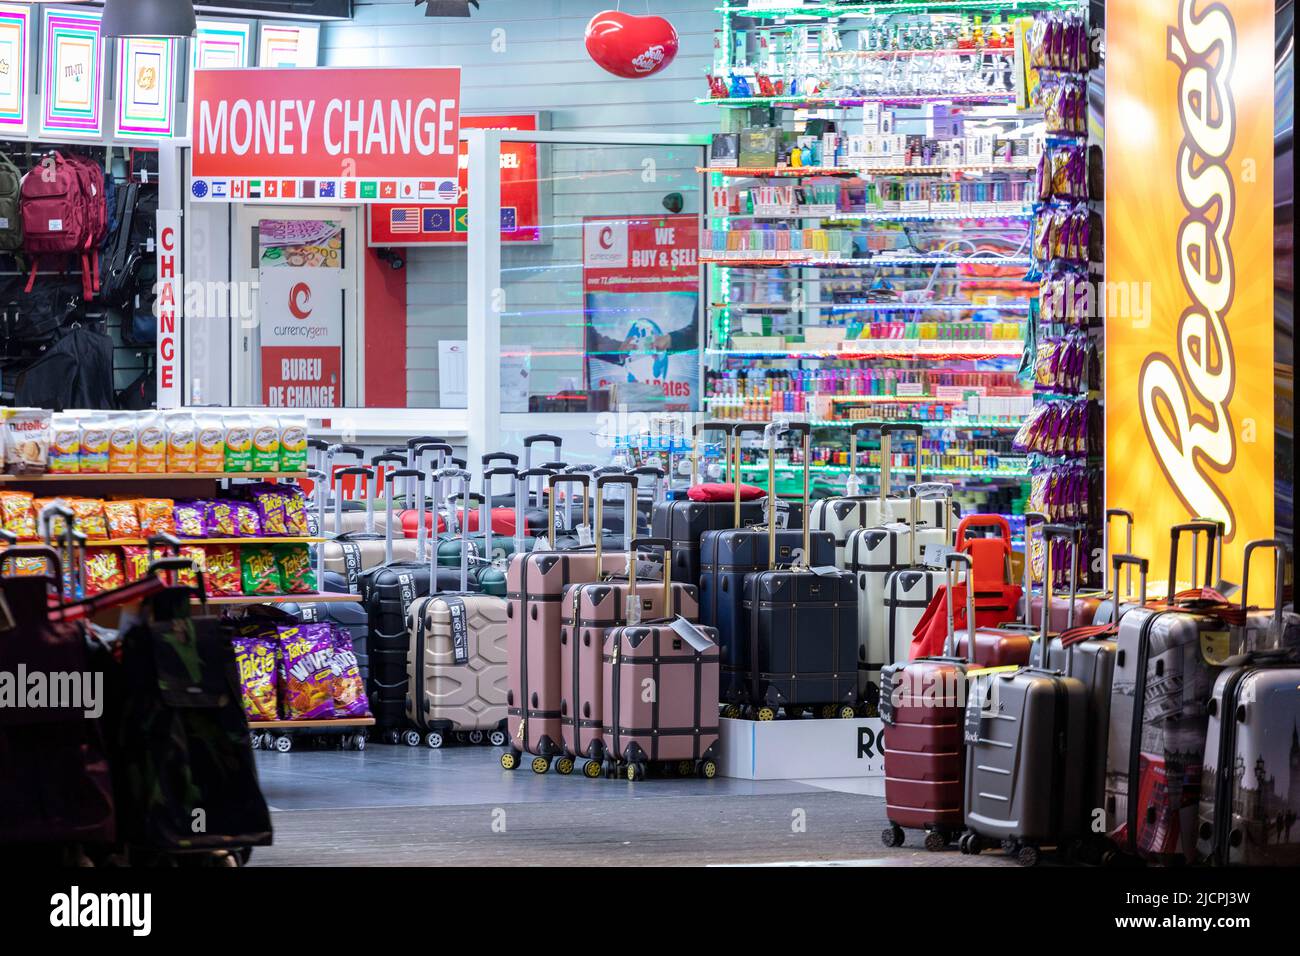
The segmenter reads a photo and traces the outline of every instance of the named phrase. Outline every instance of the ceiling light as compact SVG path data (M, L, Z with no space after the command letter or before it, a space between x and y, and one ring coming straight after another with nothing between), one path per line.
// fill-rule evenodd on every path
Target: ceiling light
M101 30L104 37L189 37L195 32L196 24L192 0L106 0Z

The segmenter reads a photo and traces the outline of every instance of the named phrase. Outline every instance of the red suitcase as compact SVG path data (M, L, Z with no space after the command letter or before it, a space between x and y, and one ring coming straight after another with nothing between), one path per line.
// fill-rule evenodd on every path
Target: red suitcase
M963 737L967 676L976 663L955 653L957 641L951 596L955 589L955 564L965 565L969 583L974 565L969 556L961 552L947 555L948 575L946 590L947 634L943 655L887 665L883 670L879 709L884 726L885 800L890 827L882 831L882 843L892 848L903 844L905 829L926 830L925 847L931 850L942 849L964 830L963 799L965 748ZM975 620L974 587L966 586L968 620ZM984 644L977 636L976 649Z

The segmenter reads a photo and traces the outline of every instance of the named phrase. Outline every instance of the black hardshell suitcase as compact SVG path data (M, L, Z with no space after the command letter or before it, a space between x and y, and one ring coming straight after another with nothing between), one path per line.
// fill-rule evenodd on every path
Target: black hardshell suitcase
M778 553L776 526L768 525L769 569L744 576L743 611L748 618L749 662L747 673L733 676L730 686L740 691L729 703L749 705L759 720L773 719L779 706L791 717L810 707L822 717L855 717L858 703L857 632L857 586L853 575L832 566L812 569L807 560L813 550L808 527L803 528L803 546L793 569L777 569L774 562ZM798 421L785 427L803 436L804 501L807 505L809 425ZM775 485L774 462L769 455L769 486ZM833 536L826 546L833 552Z
M977 675L966 704L964 737L966 745L964 812L967 831L958 843L962 853L979 853L984 846L1000 844L1023 865L1036 865L1043 845L1066 849L1085 832L1084 761L1077 758L1083 751L1087 721L1087 690L1082 680L1051 668L1047 660L1049 615L1042 615L1042 631L1037 644L1037 663L1011 671L995 670ZM1079 528L1050 524L1043 529L1046 557L1045 589L1050 603L1052 578L1051 545L1054 538L1069 538L1077 547ZM1073 648L1066 650L1068 671Z

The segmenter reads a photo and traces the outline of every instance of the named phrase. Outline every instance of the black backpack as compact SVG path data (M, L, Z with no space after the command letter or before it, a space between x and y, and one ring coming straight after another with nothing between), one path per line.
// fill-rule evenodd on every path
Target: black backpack
M3 300L0 304L0 339L21 346L41 346L51 343L64 325L84 319L85 308L80 281L73 279L47 277L27 292L22 281L12 283L3 292Z
M116 401L113 389L113 341L107 334L79 325L67 332L19 375L15 393L15 405L53 409L57 412L67 408L112 409Z

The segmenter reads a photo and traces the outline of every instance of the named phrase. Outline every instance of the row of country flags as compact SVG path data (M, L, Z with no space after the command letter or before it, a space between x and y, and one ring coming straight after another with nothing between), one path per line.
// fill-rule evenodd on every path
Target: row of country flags
M321 199L381 202L419 200L451 204L461 197L459 182L454 179L429 180L417 179L294 179L250 178L224 179L195 179L190 190L195 200Z
M467 216L467 207L450 208L446 207L397 207L389 210L389 231L395 235L435 234L456 232L461 233L468 231ZM501 207L501 232L514 232L518 230L517 207Z

